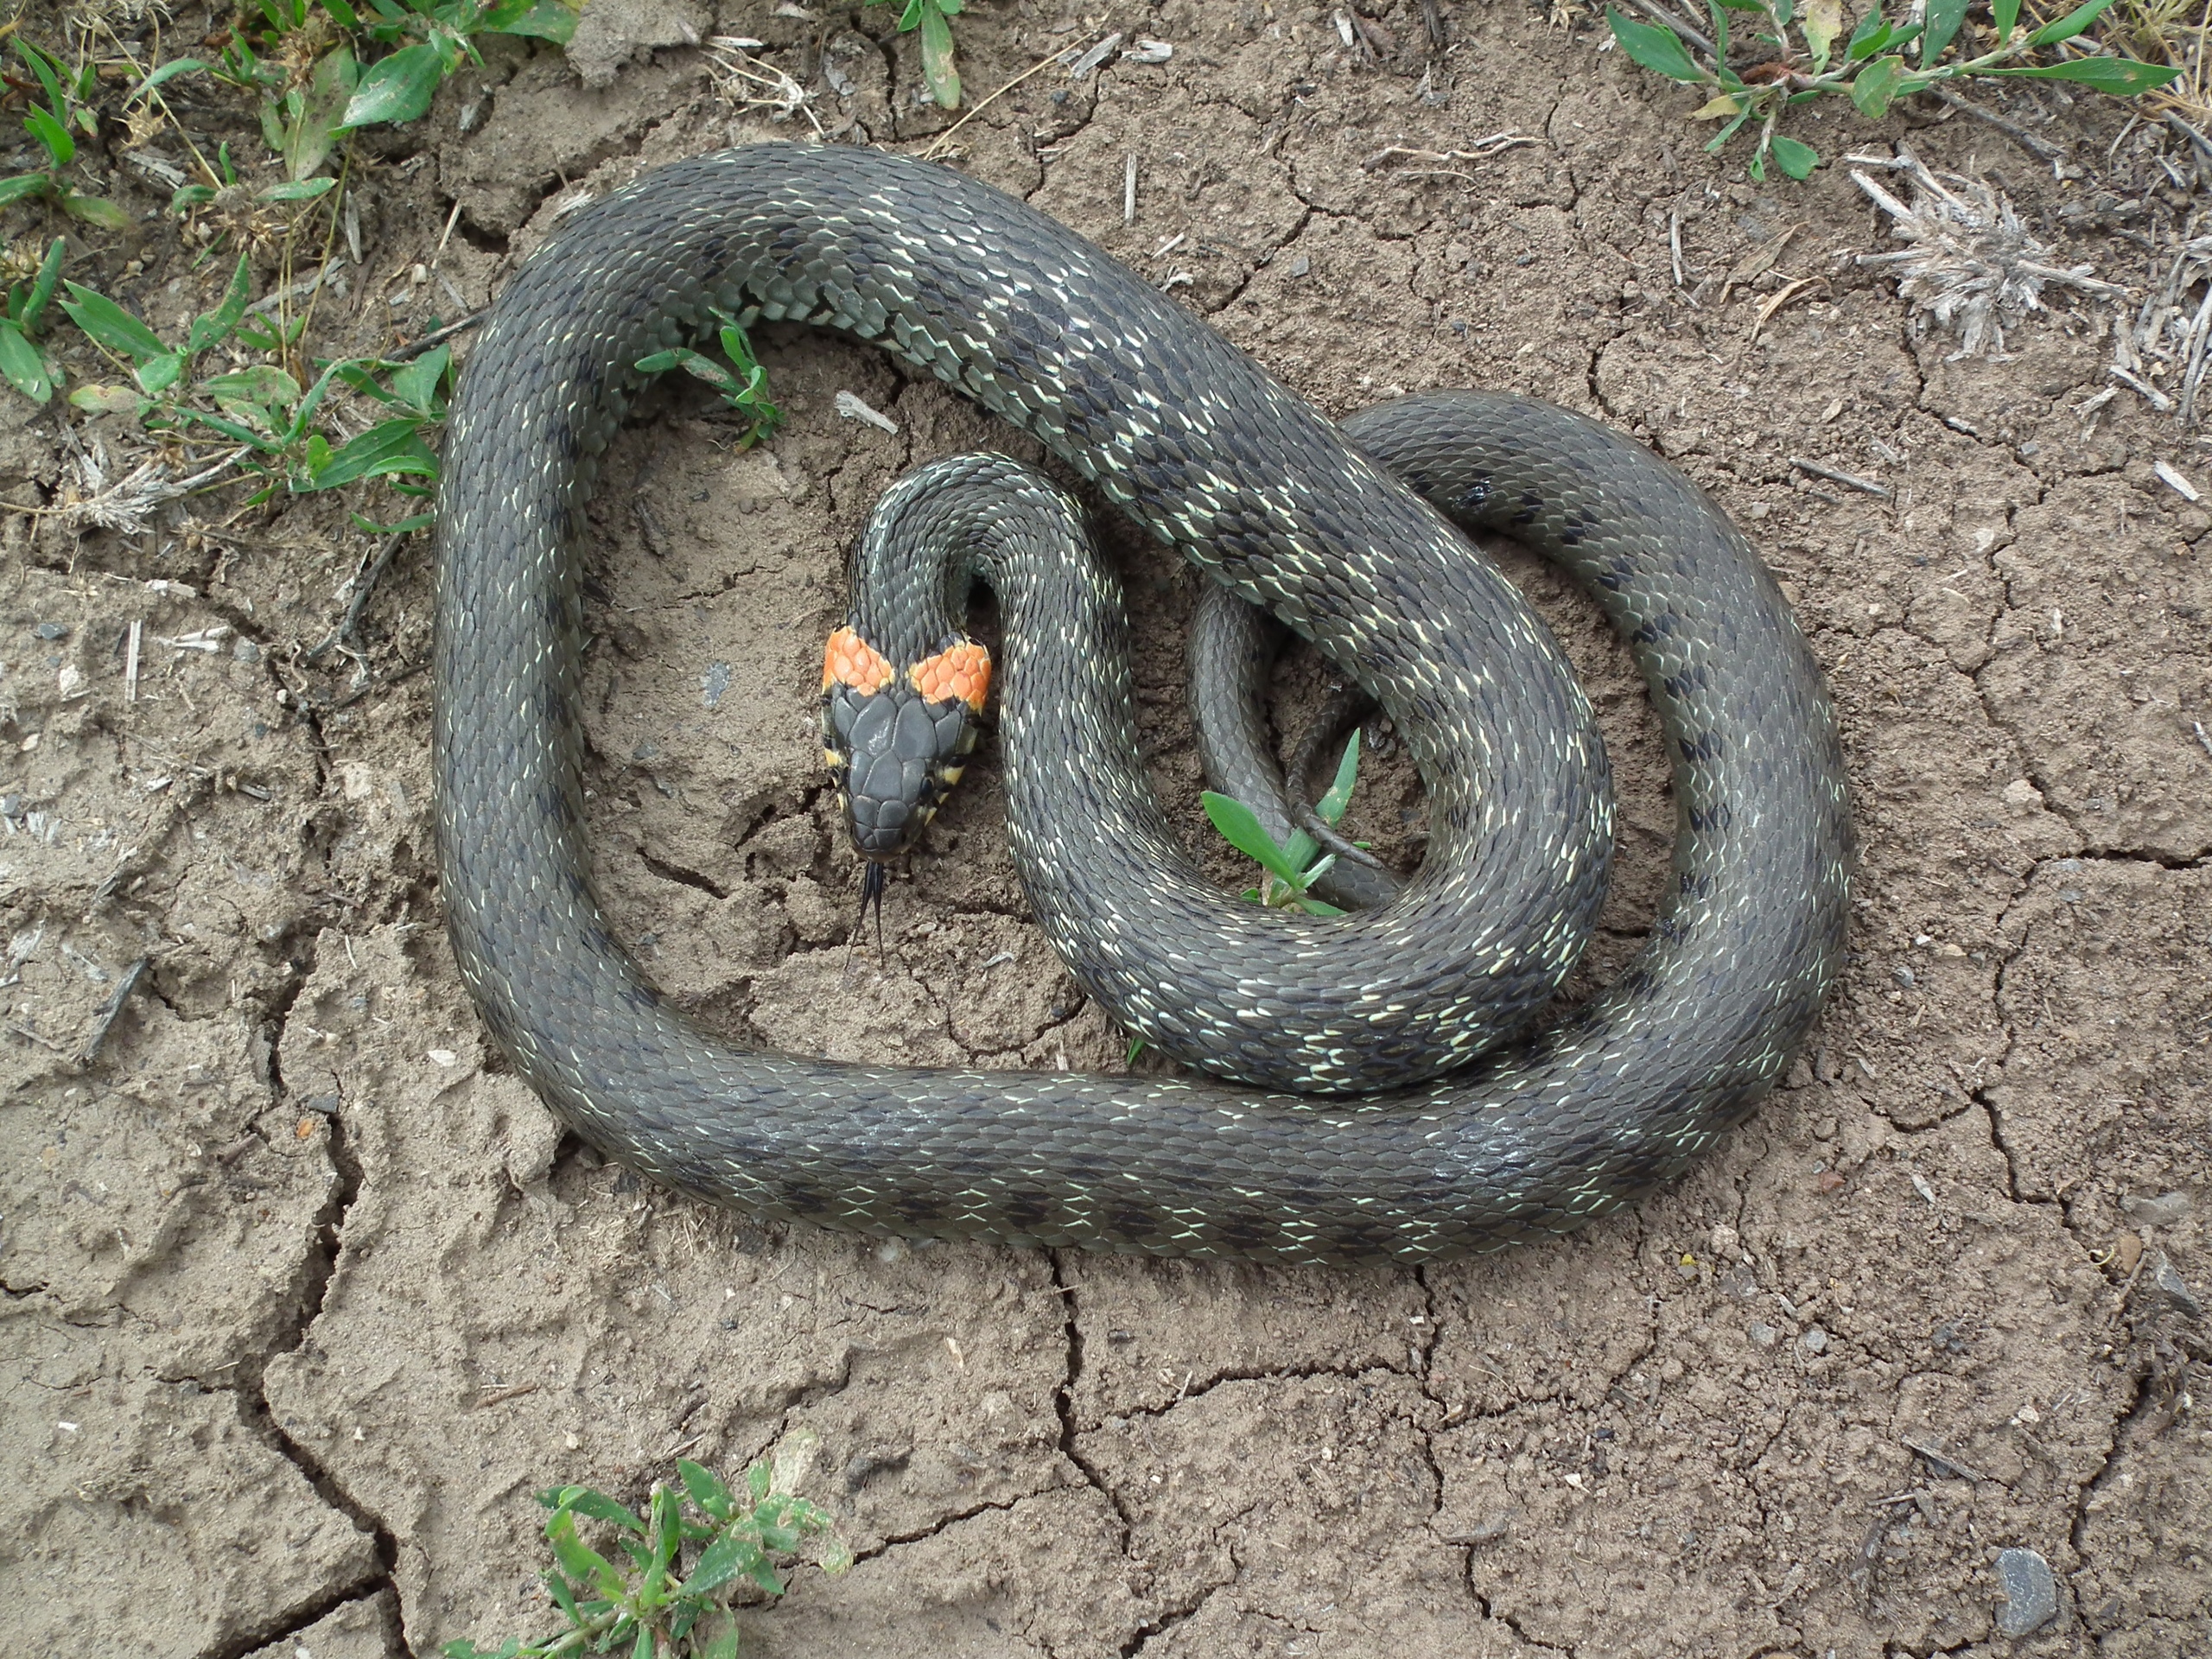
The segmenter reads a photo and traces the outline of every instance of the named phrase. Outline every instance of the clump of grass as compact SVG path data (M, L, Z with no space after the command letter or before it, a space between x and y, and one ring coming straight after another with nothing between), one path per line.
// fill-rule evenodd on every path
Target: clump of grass
M513 1637L490 1649L462 1638L443 1646L445 1659L563 1659L567 1656L622 1650L632 1659L735 1659L740 1639L728 1599L743 1586L778 1597L787 1586L778 1562L790 1560L808 1540L819 1540L817 1561L825 1573L838 1574L851 1566L851 1554L819 1508L796 1495L817 1441L804 1431L779 1445L772 1461L752 1465L741 1495L699 1463L678 1459L677 1484L656 1484L643 1515L585 1485L564 1486L536 1495L550 1515L543 1530L556 1562L541 1579L564 1628L532 1642ZM612 1538L608 1554L594 1549L582 1535L588 1522Z
M2032 29L2020 23L2021 0L1990 0L1987 31L1968 28L1969 0L1927 0L1916 20L1892 22L1875 4L1845 36L1841 0L1708 0L1713 36L1631 19L1609 5L1608 23L1621 49L1641 67L1680 83L1704 87L1713 94L1694 117L1724 122L1707 149L1715 153L1746 126L1756 135L1747 172L1764 182L1769 161L1790 178L1806 179L1821 161L1814 147L1778 130L1784 111L1828 94L1845 94L1869 119L1880 119L1896 101L1956 79L1979 77L2063 79L2117 96L2135 96L2167 86L2182 71L2125 56L2068 54L2115 2L2093 0ZM1738 67L1731 57L1739 43L1762 60ZM2031 64L2020 60L2048 51L2056 60ZM1738 19L1749 41L1731 38ZM1694 57L1686 34L1702 55Z

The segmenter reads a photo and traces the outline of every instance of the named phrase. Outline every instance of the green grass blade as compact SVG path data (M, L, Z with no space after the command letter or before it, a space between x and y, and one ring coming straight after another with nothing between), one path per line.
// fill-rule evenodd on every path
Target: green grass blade
M1332 826L1339 823L1347 808L1355 786L1360 754L1360 732L1355 728L1349 739L1331 785L1318 805L1317 811L1323 821Z
M43 359L16 322L0 321L0 372L12 386L41 405L50 401L54 389L53 380Z
M1250 808L1230 797L1211 791L1202 792L1201 802L1206 815L1226 841L1281 880L1302 887L1301 872L1264 830Z

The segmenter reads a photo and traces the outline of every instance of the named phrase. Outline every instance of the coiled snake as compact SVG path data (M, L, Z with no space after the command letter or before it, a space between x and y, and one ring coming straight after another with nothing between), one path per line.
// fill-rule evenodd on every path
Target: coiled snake
M1474 396L1408 400L1351 429L1447 513L1508 530L1574 572L1624 633L1650 685L1672 753L1678 817L1672 889L1648 945L1613 986L1545 1033L1419 1087L1363 1097L1268 1096L1205 1080L865 1068L733 1048L672 1012L612 939L590 886L580 783L578 536L600 457L639 383L636 359L700 333L711 308L828 327L878 344L1035 435L1154 533L1316 641L1401 721L1431 791L1430 855L1400 906L1340 925L1275 920L1263 968L1220 959L1205 933L1155 940L1142 931L1147 870L1089 862L1085 777L1065 766L1055 832L1064 875L1122 881L1117 914L1090 924L1135 987L1212 977L1256 1028L1281 1005L1357 1005L1361 1017L1297 1063L1333 1088L1360 1087L1359 1031L1379 1050L1513 1029L1573 963L1571 926L1596 904L1607 849L1603 758L1548 637L1441 518L1225 342L1071 232L994 188L920 163L856 149L762 146L674 164L577 213L509 282L465 372L448 439L442 496L435 672L435 760L443 893L458 965L493 1035L560 1116L601 1148L687 1192L758 1214L872 1233L1311 1262L1450 1255L1580 1225L1681 1170L1769 1088L1812 1021L1840 960L1851 849L1840 747L1818 671L1777 589L1740 537L1696 487L1624 438L1548 405ZM1306 926L1387 957L1408 992L1363 1004L1364 969L1314 963ZM1481 1014L1465 992L1477 979L1502 986L1501 1012ZM1008 776L1052 760L1008 752Z

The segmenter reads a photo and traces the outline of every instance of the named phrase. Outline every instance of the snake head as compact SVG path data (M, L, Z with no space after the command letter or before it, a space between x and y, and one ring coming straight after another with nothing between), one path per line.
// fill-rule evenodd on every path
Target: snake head
M849 626L832 633L825 648L822 709L823 753L856 850L870 861L888 860L908 848L962 776L966 756L974 749L990 677L991 659L985 647L958 636L901 672Z

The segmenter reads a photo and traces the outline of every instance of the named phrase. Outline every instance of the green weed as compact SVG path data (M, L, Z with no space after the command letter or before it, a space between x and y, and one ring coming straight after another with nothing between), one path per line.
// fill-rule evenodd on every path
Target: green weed
M678 1460L679 1486L657 1483L643 1516L587 1486L573 1485L540 1492L537 1500L551 1512L543 1529L557 1563L542 1580L566 1627L534 1643L512 1638L493 1649L463 1638L444 1646L445 1659L540 1659L626 1648L632 1659L735 1659L739 1636L727 1598L742 1585L777 1597L787 1587L778 1566L810 1538L823 1540L817 1559L823 1572L836 1575L850 1566L851 1555L821 1510L794 1494L813 1452L814 1436L799 1434L778 1448L773 1462L751 1465L741 1497L696 1462ZM584 1542L580 1522L610 1528L621 1565Z
M70 190L62 175L76 159L76 135L95 136L99 119L90 102L96 87L97 67L88 60L73 72L20 37L14 42L17 54L38 81L45 101L28 98L24 125L48 156L48 164L45 168L0 181L0 206L42 197L73 217L105 230L122 230L130 223L126 212L115 202Z
M737 446L742 450L766 438L783 424L785 416L768 397L767 374L753 356L743 329L731 314L716 308L712 314L721 323L718 338L731 366L728 367L697 352L682 347L663 351L638 360L634 366L641 373L656 374L679 368L716 389L728 404L749 418L751 425Z
M191 321L182 344L171 344L122 307L90 288L70 283L61 308L118 367L129 372L130 384L81 385L69 395L72 405L90 412L131 414L149 429L205 430L239 446L238 465L263 481L249 505L268 499L281 487L296 494L320 492L381 478L404 496L427 497L438 474L438 462L423 435L444 419L452 365L449 348L442 346L406 364L348 359L324 364L314 383L305 387L276 361L264 361L202 377L194 372L201 354L233 343L279 359L296 344L298 331L249 315L250 265L243 255L217 308ZM352 440L334 445L315 423L330 393L341 385L384 408L387 416ZM428 515L378 526L356 515L362 529L390 531L427 525Z
M1643 67L1681 84L1705 86L1713 94L1695 116L1725 122L1707 149L1715 153L1747 124L1756 124L1757 140L1747 169L1752 180L1764 181L1768 160L1793 179L1806 179L1821 160L1814 147L1777 130L1784 110L1834 92L1847 95L1866 117L1878 120L1896 101L1950 80L1980 76L2065 79L2117 96L2133 96L2166 86L2181 71L2120 56L2061 54L2056 61L2029 65L2016 60L2076 41L2114 2L2092 0L2039 29L2020 26L2021 0L1990 0L1989 49L1969 57L1968 0L1927 0L1919 22L1893 23L1875 5L1845 37L1840 0L1707 0L1715 31L1704 62L1694 57L1681 35L1669 27L1631 20L1609 4L1607 20L1622 51ZM1731 17L1743 18L1752 50L1777 49L1783 56L1738 70L1731 65Z
M1225 795L1207 790L1200 798L1208 817L1225 840L1263 868L1260 885L1244 891L1243 898L1270 906L1295 907L1317 915L1342 915L1342 910L1309 895L1308 888L1336 864L1337 854L1321 854L1319 844L1303 830L1293 830L1287 844L1276 843L1249 806ZM1333 827L1341 820L1356 784L1360 739L1356 730L1347 743L1333 781L1315 810L1323 821Z
M480 63L475 37L504 34L565 43L573 36L577 11L563 0L257 0L265 29L238 29L215 62L186 57L162 65L144 78L133 97L150 92L179 75L203 72L256 98L264 137L294 181L308 180L345 135L364 126L407 124L426 114L439 85L465 60Z
M954 60L954 44L949 19L964 10L964 0L906 0L897 27L902 32L920 30L925 80L935 102L947 110L958 108L963 91ZM891 3L893 0L865 0L870 5Z
M57 377L35 344L60 276L65 252L65 239L57 236L28 283L11 283L7 289L4 316L0 316L0 373L16 389L42 405L50 400Z

